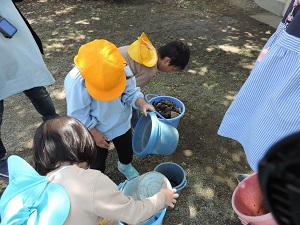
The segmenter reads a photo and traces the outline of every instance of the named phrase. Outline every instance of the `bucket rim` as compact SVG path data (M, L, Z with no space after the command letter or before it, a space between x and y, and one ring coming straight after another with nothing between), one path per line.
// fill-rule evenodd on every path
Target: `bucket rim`
M151 124L151 130L149 138L145 148L141 149L141 151L137 152L133 141L132 143L132 147L135 155L138 156L145 156L152 153L151 148L154 148L156 142L159 137L159 135L156 135L155 137L155 132L152 131L157 130L157 133L160 133L160 128L158 122L156 122L154 121L159 119L156 116L155 112L147 112L148 117L147 115L147 117L143 115L139 120L136 126L137 128L139 124L143 120L149 120L149 118L148 116L150 116ZM135 139L138 134L138 131L135 131L133 135L133 139Z
M176 166L182 171L183 177L183 181L181 183L174 187L172 188L176 188L177 186L177 189L181 188L180 190L186 186L187 182L186 175L184 170L179 164L172 162L165 162L158 164L154 169L154 171L159 172L155 170L157 170L157 168L159 168L161 166L169 164Z
M168 119L162 116L165 120L172 121L180 119L184 114L185 112L185 106L182 101L177 98L170 96L160 96L153 94L147 94L146 93L145 98L147 102L147 103L152 104L152 102L156 102L153 100L158 99L158 101L164 99L173 100L171 99L175 100L175 102L173 101L176 105L177 107L176 101L180 103L181 105L182 106L177 106L182 108L182 110L181 114L174 118L172 118ZM151 100L148 100L148 96L152 96L154 97L150 99Z
M254 222L263 222L260 220L264 219L265 221L274 220L275 222L275 219L272 214L273 213L269 212L265 214L257 216L250 216L243 214L239 211L235 205L235 199L237 194L238 188L242 186L247 180L252 179L254 179L252 178L259 175L257 173L253 173L238 184L234 191L232 195L231 201L232 207L234 211L238 216L240 219L244 220L249 223Z

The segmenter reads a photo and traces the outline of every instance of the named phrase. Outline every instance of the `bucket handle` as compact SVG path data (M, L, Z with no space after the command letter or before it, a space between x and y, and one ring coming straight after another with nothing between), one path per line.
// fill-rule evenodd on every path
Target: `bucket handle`
M146 102L149 104L148 96L149 98L149 96L152 97L158 97L158 95L154 94L146 94L145 97Z
M118 186L118 189L120 190L124 190L123 189L127 182L127 180L123 181L125 182L121 182Z
M149 95L151 97L158 97L158 95L154 94L147 94L146 93L145 98L146 101L149 105L150 103L148 99ZM160 114L160 113L155 110L154 112L163 120L167 123L167 119Z
M163 117L160 113L155 110L156 111L147 111L147 114L150 115L149 113L156 113L161 119L167 123L167 119Z

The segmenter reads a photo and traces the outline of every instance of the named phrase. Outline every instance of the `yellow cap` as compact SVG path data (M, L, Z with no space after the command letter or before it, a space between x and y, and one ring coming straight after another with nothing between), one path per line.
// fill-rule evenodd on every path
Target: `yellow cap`
M144 32L143 32L139 38L129 46L128 51L129 56L136 62L144 65L148 67L152 67L157 63L158 59L157 53L155 48L154 48L152 44Z
M126 77L124 67L127 63L120 53L116 46L112 43L106 40L98 39L83 45L79 48L78 54L74 57L74 61L76 65L79 69L83 78L84 78L86 87L90 95L94 98L101 101L109 101L113 100L117 98L122 94L125 89L126 85Z

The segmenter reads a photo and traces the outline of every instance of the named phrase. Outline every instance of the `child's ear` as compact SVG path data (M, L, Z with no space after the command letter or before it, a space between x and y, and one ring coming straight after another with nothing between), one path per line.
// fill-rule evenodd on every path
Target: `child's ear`
M168 65L171 61L171 58L167 57L165 57L162 59L163 63Z

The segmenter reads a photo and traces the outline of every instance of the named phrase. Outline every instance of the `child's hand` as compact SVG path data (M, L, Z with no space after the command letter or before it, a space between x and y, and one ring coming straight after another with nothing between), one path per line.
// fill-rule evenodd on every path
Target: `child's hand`
M147 116L147 112L148 110L153 111L155 111L155 109L153 105L152 104L148 104L145 100L144 98L138 98L136 101L136 106L138 106L142 111L145 116Z
M165 198L165 205L170 206L172 208L174 208L174 204L176 203L176 198L180 197L179 196L179 194L175 193L176 191L176 189L172 189L170 190L166 188L166 179L164 179L162 186L160 190L160 192L161 192L164 194Z
M95 128L94 128L90 130L91 133L94 138L95 141L97 146L99 146L101 148L109 149L110 145L109 143L110 141L105 135Z
M147 116L147 112L148 110L153 111L155 111L155 109L153 105L151 104L145 103L147 104L143 105L144 106L140 109L142 110L144 115Z

